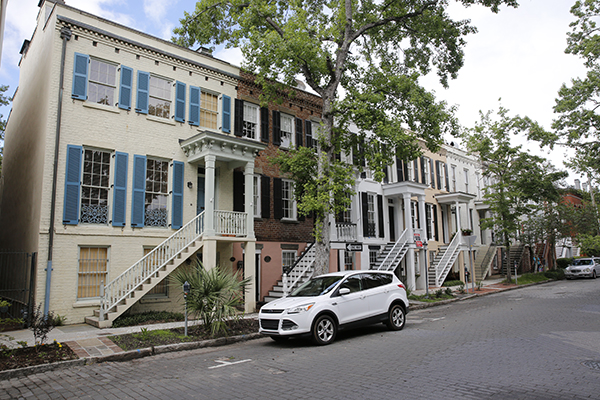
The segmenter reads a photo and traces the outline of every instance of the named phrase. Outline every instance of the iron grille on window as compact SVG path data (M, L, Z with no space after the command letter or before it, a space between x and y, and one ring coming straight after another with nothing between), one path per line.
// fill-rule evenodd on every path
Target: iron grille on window
M96 150L86 150L85 149L84 153L82 188L80 218L82 223L105 224L108 222L108 197L110 170L110 153Z
M100 297L101 285L107 283L108 249L104 247L81 247L80 252L78 278L78 288L77 299Z

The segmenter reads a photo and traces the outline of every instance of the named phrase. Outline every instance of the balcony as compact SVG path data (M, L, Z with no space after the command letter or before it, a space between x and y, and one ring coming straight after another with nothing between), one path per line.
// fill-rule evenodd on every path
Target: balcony
M352 223L348 223L338 222L336 224L336 228L337 240L341 242L350 242L357 241L357 225Z
M214 230L216 235L236 237L246 237L248 234L247 217L247 213L243 212L239 212L216 210L214 212Z

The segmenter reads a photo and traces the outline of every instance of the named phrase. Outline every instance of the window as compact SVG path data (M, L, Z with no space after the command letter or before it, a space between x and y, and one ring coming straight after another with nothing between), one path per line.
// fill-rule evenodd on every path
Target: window
M115 98L116 84L116 74L117 66L98 60L91 58L90 63L89 83L88 92L88 101L95 103L113 106L116 104Z
M150 74L149 83L149 105L148 114L151 115L162 118L170 118L171 110L171 95L172 81L154 76Z
M445 176L446 174L447 167L445 166L447 165L442 162L440 162L439 166L438 185L438 189L450 189L446 187L446 181L447 177Z
M283 250L282 253L282 266L284 270L291 268L294 264L296 260L296 258L297 252L292 250Z
M168 161L155 160L147 158L146 175L145 208L145 216L144 225L149 226L167 227L167 211L168 189Z
M468 169L464 169L464 174L465 192L468 193L469 193L469 171Z
M243 102L243 119L242 136L247 138L254 139L258 139L259 106L248 102Z
M286 180L282 180L282 203L283 219L296 219L296 205L294 199L294 185L293 181Z
M414 201L411 201L411 215L412 225L413 229L418 229L419 227L418 218L418 203Z
M373 249L370 249L369 252L369 264L371 269L375 267L377 263L378 251Z
M350 251L345 251L344 254L344 269L347 270L352 270L356 269L354 267L355 253Z
M435 233L435 221L434 208L432 204L425 204L426 210L426 233L428 241L431 240L436 240Z
M452 192L456 192L456 167L457 166L453 165L451 167L452 186Z
M282 147L289 148L293 146L295 137L294 132L295 132L294 127L294 123L295 121L293 116L281 113L280 116L280 138L281 142L280 146Z
M430 159L424 156L421 160L422 164L423 162L422 168L423 178L423 182L424 184L431 185L430 172Z
M168 291L167 293L168 285L168 278L166 278L161 281L149 291L147 292L146 296L153 297L168 297ZM160 262L155 254L150 255L147 260L149 267L157 267ZM154 248L144 248L144 256L148 255Z
M261 217L261 183L261 179L260 175L254 175L253 180L254 191L253 194L253 201L254 215L257 219Z
M408 160L405 164L407 172L406 181L412 181L414 176L413 171L413 163L409 161Z
M108 224L108 199L111 153L98 150L84 149L83 172L80 217L81 223Z
M203 90L201 93L200 112L200 126L212 129L217 129L218 107L218 96L214 94L207 92Z
M342 221L340 222L348 223L352 223L352 195L348 194L346 196L350 201L347 205L347 206L346 210L342 213Z
M481 198L481 188L480 179L480 175L477 171L476 176L476 184L477 194L477 198Z
M376 229L375 200L375 196L372 194L367 194L367 227L368 225L367 232L369 237L376 237Z
M80 247L77 299L96 298L100 296L101 286L107 284L108 272L108 248L104 247Z

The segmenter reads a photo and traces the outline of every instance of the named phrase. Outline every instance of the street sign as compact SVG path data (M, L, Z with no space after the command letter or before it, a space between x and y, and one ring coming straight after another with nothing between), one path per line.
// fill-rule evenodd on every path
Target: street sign
M346 243L346 251L359 252L363 250L363 246L362 243Z
M416 240L415 243L416 243L416 247L422 248L423 246L423 242L419 240Z

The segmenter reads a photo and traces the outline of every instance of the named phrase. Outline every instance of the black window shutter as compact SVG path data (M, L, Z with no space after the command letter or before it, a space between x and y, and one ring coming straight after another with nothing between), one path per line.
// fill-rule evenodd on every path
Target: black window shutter
M450 189L449 183L448 168L446 163L444 163L445 179L446 191L450 192L449 187Z
M234 110L235 114L234 119L234 135L240 137L242 136L243 118L243 101L238 99L234 99Z
M440 189L442 188L441 176L440 173L441 173L440 168L440 161L436 161L436 165L437 183L437 188Z
M433 212L434 230L434 240L438 240L438 226L437 209L437 205L434 204L432 207L433 207Z
M414 203L416 206L416 228L422 229L421 223L420 214L420 209L417 202L414 202Z
M244 175L242 171L234 171L233 176L233 181L234 191L233 198L234 202L233 207L233 211L241 212L245 212L245 195L244 190L245 182Z
M296 118L296 146L297 148L301 146L303 146L303 120L299 118Z
M379 237L382 238L385 236L384 223L383 202L383 196L381 195L377 195L378 218L379 230L378 228L379 233Z
M363 230L363 234L364 238L369 236L368 231L368 197L366 192L362 192L364 193L361 193L362 207L362 218Z
M273 187L274 209L274 218L279 219L283 218L282 190L282 182L281 178L273 178Z
M404 173L402 161L397 157L396 158L397 177L397 181L399 182L403 182L404 180Z
M261 107L261 141L267 143L269 142L269 111L267 107Z
M435 188L436 186L435 182L436 182L434 167L434 162L431 158L429 161L430 165L430 170L431 188Z
M262 175L261 178L261 217L266 219L270 218L270 177Z
M418 162L418 158L413 161L414 181L418 183L419 181L419 171Z
M312 136L312 125L311 121L307 120L305 122L305 138L306 136L305 145L307 147L313 147Z
M404 173L404 180L408 181L410 180L408 166L410 161L403 161Z
M425 160L423 156L421 158L420 156L421 170L421 183L425 184L426 183L426 179L425 166Z
M426 204L425 206L426 216L426 238L424 239L428 240L431 236L432 232L431 231L431 221L430 216L431 216L428 210L431 206L430 204Z
M272 120L273 128L273 144L278 146L281 144L281 140L280 119L280 112L275 110L272 111L273 117L273 122Z

